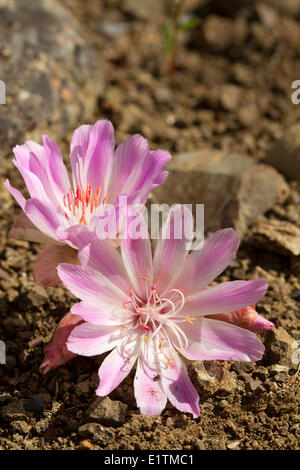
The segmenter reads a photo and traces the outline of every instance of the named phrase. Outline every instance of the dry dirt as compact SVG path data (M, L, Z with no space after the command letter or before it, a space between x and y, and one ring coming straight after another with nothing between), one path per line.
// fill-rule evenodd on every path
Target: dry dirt
M102 403L94 402L98 366L103 358L76 358L45 376L38 373L44 344L49 340L56 325L75 300L63 287L44 289L35 284L32 272L33 264L39 247L32 243L7 240L7 232L18 210L3 186L0 190L0 339L7 343L7 365L0 367L0 449L281 449L299 449L299 377L296 364L292 363L292 342L300 338L299 310L300 290L300 262L296 256L267 249L263 242L257 245L245 238L237 257L219 280L266 278L270 286L267 295L258 303L257 310L276 325L276 332L260 335L266 347L266 353L262 361L255 363L223 363L224 372L220 372L218 363L190 366L191 376L200 393L201 415L197 421L168 405L160 417L142 417L136 407L132 386L133 373ZM283 135L285 126L300 118L300 107L290 103L291 82L300 77L299 60L300 49L299 20L274 8L277 27L266 29L254 6L260 2L247 2L231 16L233 24L242 24L228 47L224 36L214 44L206 43L202 30L182 33L178 47L177 69L170 87L161 35L161 25L168 17L168 2L148 2L109 0L98 2L83 0L65 0L98 53L99 64L106 78L106 89L91 120L103 117L113 120L118 142L138 131L149 139L153 148L160 147L175 152L205 148L235 150L262 161L273 141ZM299 227L300 184L290 180L290 195L284 204L276 206L266 214L266 218L287 221ZM210 8L206 2L189 1L187 7L190 11L203 3L200 14L204 22L219 9L217 0ZM1 177L10 177L21 188L23 183L9 160L1 168ZM117 36L102 33L104 25L115 21L120 25ZM60 143L66 151L71 134ZM202 375L208 371L211 379L204 381Z

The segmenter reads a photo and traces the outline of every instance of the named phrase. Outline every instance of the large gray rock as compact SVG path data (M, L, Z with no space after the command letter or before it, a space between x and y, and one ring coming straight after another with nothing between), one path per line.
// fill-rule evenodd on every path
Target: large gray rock
M77 125L91 118L97 98L102 91L103 81L99 66L92 50L83 37L76 19L58 0L0 0L0 28L1 32L0 53L0 79L6 83L6 105L0 105L0 156L8 154L13 145L23 143L30 135L30 139L39 139L41 133L51 131L51 135L57 139L63 136Z
M177 203L184 204L193 204L193 208L198 204L204 204L204 211L205 231L214 230L225 227L234 227L241 237L245 232L249 224L269 209L278 201L284 201L289 193L289 188L284 179L274 168L256 162L251 158L243 155L227 154L222 151L205 150L182 153L176 156L168 165L169 175L164 185L155 188L152 194L152 202L160 204L164 202L170 205Z
M276 142L266 155L265 161L275 167L286 176L291 179L296 180L300 180L300 121L287 129L284 134L283 138Z

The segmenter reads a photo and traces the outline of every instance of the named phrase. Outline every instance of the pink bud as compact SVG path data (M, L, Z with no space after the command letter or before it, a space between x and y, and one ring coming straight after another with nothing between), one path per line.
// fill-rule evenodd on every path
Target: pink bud
M269 330L276 327L274 324L258 314L253 305L248 307L238 310L231 312L221 314L211 315L208 317L218 320L224 321L249 330L256 331L260 331Z
M71 359L77 355L71 352L67 348L66 343L70 334L74 327L84 322L81 317L77 315L71 314L69 311L62 319L58 324L55 330L49 343L45 346L44 351L44 359L40 367L40 373L45 374Z

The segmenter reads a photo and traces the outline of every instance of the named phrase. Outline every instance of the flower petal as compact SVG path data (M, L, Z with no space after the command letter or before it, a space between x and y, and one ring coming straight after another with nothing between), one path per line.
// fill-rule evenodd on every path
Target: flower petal
M25 202L24 212L36 227L43 233L47 236L56 240L58 240L56 233L57 229L66 225L66 220L61 213L57 211L55 207L50 200L46 201L42 201L38 199L30 199Z
M58 275L64 284L71 292L82 300L84 300L90 303L92 302L101 309L110 311L120 309L127 298L125 294L115 285L111 281L101 274L83 267L70 264L61 263L58 267Z
M121 344L119 348L116 347L104 360L101 365L99 369L99 375L100 383L95 393L99 396L103 396L107 395L112 391L125 379L132 369L136 361L138 353L135 340L133 345L129 348L122 348Z
M134 392L137 404L140 409L141 414L149 416L158 415L164 410L167 402L167 397L161 386L161 373L158 361L155 352L149 349L147 361L140 355L138 361L136 373L134 381Z
M61 281L57 273L57 268L58 264L63 262L72 263L78 263L77 251L67 245L55 245L53 244L42 249L39 253L36 258L34 269L34 275L38 283L45 287L45 288L54 286L62 282Z
M159 278L158 287L161 294L169 287L176 274L175 274L184 261L193 237L193 216L189 209L180 205L178 205L170 209L168 216L161 230L154 255L154 279Z
M123 260L129 277L132 283L134 288L142 299L145 299L147 295L147 287L151 286L153 282L153 278L152 255L150 241L146 224L144 219L141 213L128 218L128 223L125 232L121 241L121 248ZM140 228L137 232L140 238L134 239L136 227Z
M32 198L41 198L43 201L49 199L56 205L60 203L61 201L57 192L51 183L53 182L53 178L49 170L44 147L32 141L28 141L23 145L14 147L13 150L16 158L13 162L20 172Z
M70 145L70 158L73 178L74 188L78 186L83 186L85 187L87 183L86 178L86 168L85 159L87 152L91 131L93 127L92 125L82 125L74 131Z
M35 227L35 226L22 211L16 218L9 232L8 236L15 239L22 240L31 241L41 243L45 243L47 244L54 243L53 239L48 237Z
M89 226L90 230L95 232L98 238L103 240L104 239L117 240L118 235L123 234L126 226L128 211L129 207L136 204L140 204L139 195L137 194L130 195L122 194L115 199L114 205L110 204L106 204L104 209L101 211L100 215L95 215L91 220Z
M8 190L12 195L23 210L24 210L25 206L26 200L19 190L18 190L12 186L11 185L8 179L4 182L4 184Z
M245 281L239 281L225 282L220 284L200 291L190 296L189 300L186 304L183 311L185 315L194 315L201 316L228 312L240 309L256 303L259 300L265 295L267 288L266 280L260 279Z
M119 326L122 322L122 313L118 312L114 313L108 310L101 310L98 306L89 304L88 301L81 301L81 302L74 304L71 309L72 314L78 315L84 320L97 325L112 325Z
M74 225L66 228L64 227L57 230L56 233L58 237L61 242L69 242L73 246L80 250L95 239L96 237L95 233L85 226L80 224Z
M151 190L156 186L164 182L168 174L166 171L162 170L172 157L171 157L170 153L165 150L158 149L154 151L150 151L150 155L147 159L146 163L143 167L143 171L142 176L136 189L140 194L140 198L143 204L146 201Z
M189 343L187 348L180 351L185 357L191 360L214 360L251 361L261 360L264 350L264 346L254 333L250 331L222 321L205 318L197 318L193 324L186 323L182 328L188 339Z
M233 229L227 228L216 232L204 241L203 247L199 250L195 250L187 257L182 269L179 273L177 280L179 287L183 289L186 295L190 295L207 286L219 275L224 271L231 262L237 251L239 244L239 237Z
M110 199L113 204L119 194L126 193L132 194L136 192L142 175L144 163L149 155L149 145L147 140L140 135L137 134L132 136L120 144L117 148L115 153L109 191L110 191Z
M142 203L144 204L152 188L157 185L162 183L166 178L168 173L162 170L171 157L167 151L159 150L152 152L149 149L148 141L140 135L134 135L122 143L117 147L115 155L111 181L110 185L112 194L112 203L119 194L124 193L131 195L135 193L139 195Z
M78 255L81 265L100 273L127 294L130 290L131 285L121 256L116 248L107 240L102 240L96 239L79 251Z
M100 355L112 349L119 344L122 339L126 334L122 328L116 329L115 326L101 326L92 324L88 322L85 322L73 329L68 339L67 346L68 350L74 353L86 356Z
M190 380L188 376L187 370L185 365L176 352L174 352L169 348L164 348L168 358L168 363L165 368L161 368L162 372L162 387L167 396L167 397L174 407L183 412L191 413L195 419L200 416L199 402L199 396L197 391Z
M69 190L71 186L67 170L65 165L63 159L61 152L58 146L55 141L51 140L48 136L44 135L43 134L42 138L45 154L47 165L46 163L46 168L48 179L53 191L57 196L59 202L61 203L63 197Z
M101 187L101 193L102 199L106 196L108 189L108 185L111 174L112 164L114 149L114 131L111 122L106 120L99 120L92 126L82 126L75 131L71 143L71 162L73 174L75 182L75 186L80 185L78 186L90 184L95 191L97 187Z

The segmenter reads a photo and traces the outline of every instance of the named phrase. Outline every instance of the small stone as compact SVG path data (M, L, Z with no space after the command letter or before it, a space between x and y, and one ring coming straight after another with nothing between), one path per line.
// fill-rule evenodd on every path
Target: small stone
M226 445L224 440L220 439L208 439L206 440L207 446L207 448L209 448L213 450L226 450Z
M114 437L114 432L104 427L98 423L87 423L81 426L80 426L78 430L79 434L82 438L90 439L93 441L102 445L107 445Z
M154 92L154 96L155 100L159 103L170 105L173 101L174 100L173 96L171 92L168 88L155 88Z
M194 449L197 450L205 450L205 445L203 441L204 440L196 439L194 443Z
M233 441L229 443L228 442L227 447L228 449L233 450L237 448L238 448L238 447L240 443L240 441Z
M234 19L235 20L215 15L211 15L203 21L201 31L194 31L192 42L196 45L202 44L215 52L222 52L231 47L239 45L240 48L247 34L247 26L244 18L238 17ZM200 34L202 37L202 41L199 41Z
M269 370L272 375L276 375L283 372L288 373L289 369L289 367L287 366L277 364L270 366Z
M236 381L236 377L235 373L223 368L220 364L215 361L204 361L202 362L195 362L190 365L191 373L194 379L194 383L202 398L206 398L217 393L218 396L225 396L231 393L235 390L237 384Z
M242 106L239 110L238 112L238 116L241 123L244 127L250 127L256 122L259 117L259 112L258 108L254 103L250 103L250 104Z
M84 449L91 450L95 449L94 448L93 444L89 441L88 440L84 440L80 442L80 446Z
M284 135L280 140L276 142L266 155L265 161L273 166L283 173L284 175L293 180L297 179L300 180L300 121L287 129Z
M300 301L300 289L296 289L291 295L292 298L296 300L298 300L299 299Z
M163 17L168 11L165 2L158 1L152 2L148 2L137 0L121 0L120 7L125 14L136 19L140 21L144 21L149 22L149 18L154 19L157 21Z
M129 31L129 24L124 22L101 21L97 24L97 28L99 32L107 35L113 37L118 37L122 35L127 34Z
M43 398L38 395L34 395L36 396L33 396L25 403L24 408L28 411L40 412L46 409L46 404Z
M37 284L34 284L31 289L28 295L28 298L31 302L33 306L38 307L39 307L45 304L49 300L47 292L43 287Z
M284 383L288 382L290 377L289 376L288 374L281 372L276 375L275 376L274 380L278 383Z
M38 434L42 434L43 433L49 428L51 421L50 419L46 418L45 418L41 420L35 425L35 430Z
M28 421L28 416L24 407L24 400L19 400L11 403L3 407L1 411L1 415L4 420L10 422L18 420L21 421Z
M31 427L26 421L20 420L16 420L11 423L11 428L15 431L21 434L25 435L29 433L31 429Z
M252 392L256 391L261 384L262 383L258 380L253 380L250 378L251 379L246 380L245 384L245 388L247 392Z
M292 349L294 340L288 333L288 332L281 327L267 331L265 338L265 354L263 358L264 364L269 365L275 364L276 365L290 365L291 363L293 351Z
M125 423L126 413L128 406L120 401L113 401L108 397L103 398L99 397L91 404L86 412L86 420L97 422L97 423L109 426L120 426Z
M231 111L237 109L241 100L242 92L241 88L235 85L231 84L226 84L221 87L220 94L220 100L222 105L225 110Z
M269 251L289 256L296 256L300 255L300 228L294 224L286 221L273 219L275 220L264 219L266 220L259 221L247 234L247 242L255 246L263 248Z
M268 369L262 366L260 366L254 371L253 375L257 376L258 377L263 381L267 379L268 375Z
M77 384L75 388L75 395L77 396L81 396L89 393L90 387L90 383L88 379Z
M3 392L4 393L0 393L0 404L3 404L11 400L11 395L9 393Z

